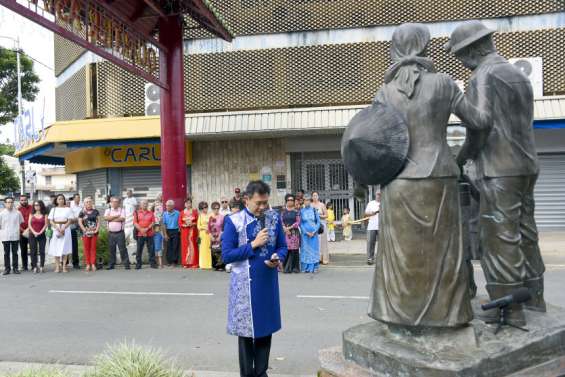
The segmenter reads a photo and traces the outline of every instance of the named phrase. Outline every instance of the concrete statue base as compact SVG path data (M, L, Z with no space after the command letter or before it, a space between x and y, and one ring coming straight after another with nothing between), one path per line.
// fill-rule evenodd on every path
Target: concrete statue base
M545 376L557 376L565 372L565 363L550 361L565 357L565 309L549 305L547 313L526 312L529 333L505 326L498 334L494 336L495 325L488 325L476 319L471 322L470 326L458 329L421 329L411 330L403 327L391 326L375 321L346 330L343 335L343 348L326 349L320 352L322 368L321 376L328 377L451 377L505 376L534 367L528 375Z

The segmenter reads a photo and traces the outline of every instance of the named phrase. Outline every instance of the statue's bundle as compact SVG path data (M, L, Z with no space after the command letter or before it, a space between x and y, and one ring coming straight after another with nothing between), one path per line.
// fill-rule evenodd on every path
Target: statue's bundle
M380 102L375 102L370 106L364 109L351 120L342 138L341 152L346 168L356 182L369 185L385 185L396 177L404 167L409 147L409 138L408 129L400 114L392 107Z

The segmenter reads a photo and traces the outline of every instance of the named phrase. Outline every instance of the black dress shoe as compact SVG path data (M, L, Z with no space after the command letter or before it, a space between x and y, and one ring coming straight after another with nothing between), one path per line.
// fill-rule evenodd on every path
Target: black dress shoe
M142 269L142 266L136 266L135 269L138 270Z
M9 275L10 274L10 270L3 270L5 271L1 274L4 275Z
M115 267L113 266L109 266L105 269L108 270L114 270Z
M14 274L20 274L20 271L17 269L15 269L13 270Z
M151 265L150 268L154 269L158 269L158 266L156 265Z

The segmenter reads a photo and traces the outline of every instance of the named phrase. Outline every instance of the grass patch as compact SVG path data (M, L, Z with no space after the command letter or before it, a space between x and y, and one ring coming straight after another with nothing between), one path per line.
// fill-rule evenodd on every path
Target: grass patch
M159 349L141 347L133 343L123 343L114 346L110 346L107 351L95 358L95 365L93 371L87 373L84 377L189 377L170 360L165 357Z

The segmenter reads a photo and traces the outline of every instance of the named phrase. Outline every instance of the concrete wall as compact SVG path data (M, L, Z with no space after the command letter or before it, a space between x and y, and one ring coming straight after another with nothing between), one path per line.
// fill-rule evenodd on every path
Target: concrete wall
M271 206L282 205L286 191L276 189L276 183L277 175L286 175L287 169L286 153L283 139L259 139L255 140L211 141L196 142L193 144L192 191L195 204L201 201L213 202L224 196L229 198L233 197L234 188L239 187L243 190L250 180L259 178L270 170L272 178L270 184L272 189L271 200Z

